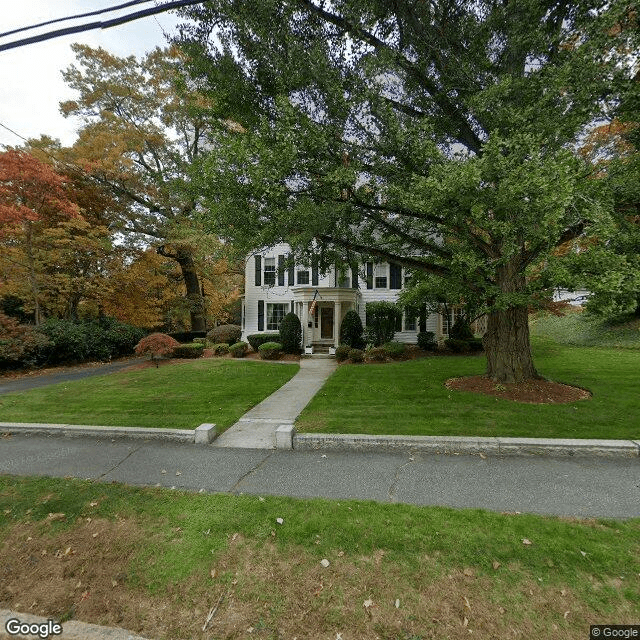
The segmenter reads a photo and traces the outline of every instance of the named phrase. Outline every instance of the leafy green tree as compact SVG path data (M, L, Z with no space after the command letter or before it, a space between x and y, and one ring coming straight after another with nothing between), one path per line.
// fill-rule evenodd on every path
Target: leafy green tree
M250 6L240 0L216 0L183 10L194 23L183 27L180 40L190 57L193 77L213 95L227 95L228 114L244 126L224 133L217 147L197 169L194 186L206 201L210 226L229 229L229 237L245 250L286 240L300 260L318 253L321 266L377 257L441 279L457 290L466 288L489 313L484 343L489 377L510 383L537 376L530 350L527 309L537 286L527 275L558 247L587 233L608 233L609 209L591 175L591 167L573 151L587 125L603 115L629 83L633 62L619 46L628 34L620 25L636 18L626 2L524 0L520 2L445 0L393 3L382 0L339 0L329 3L312 0L267 0Z
M400 308L397 304L386 301L366 303L366 317L367 335L373 342L376 347L392 341L396 332L396 328L402 317L402 312Z

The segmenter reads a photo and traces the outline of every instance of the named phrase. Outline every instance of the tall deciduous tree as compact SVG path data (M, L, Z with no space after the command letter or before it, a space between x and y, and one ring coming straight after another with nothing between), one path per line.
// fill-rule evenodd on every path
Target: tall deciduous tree
M180 267L189 306L192 330L203 330L205 326L205 310L198 261L203 249L220 251L221 245L214 238L202 245L183 231L190 226L198 199L185 189L188 168L207 146L210 133L219 123L200 115L206 100L181 76L182 59L177 49L156 49L141 59L117 57L100 48L94 49L84 45L73 45L78 62L63 74L68 85L79 93L78 99L60 104L62 113L81 117L84 123L73 149L74 161L100 183L107 186L124 207L119 230L131 238L153 244L158 253L175 261Z
M300 259L319 251L325 263L373 256L450 281L456 292L466 286L489 314L484 341L490 378L501 381L518 381L537 376L530 350L527 310L533 289L527 271L558 247L598 225L606 227L607 209L589 175L591 168L572 151L584 128L612 104L616 87L628 81L630 61L618 54L617 42L627 36L619 24L637 19L623 1L561 0L390 2L386 0L265 0L256 4L238 0L215 0L183 11L196 24L183 27L181 42L192 59L192 74L213 93L227 96L228 114L246 127L247 133L227 131L225 147L210 155L199 170L198 189L206 194L214 227L228 226L234 242L247 248L288 241Z
M75 223L79 217L77 204L69 198L65 177L59 174L49 166L24 151L11 149L0 154L0 241L6 244L3 253L3 260L10 267L22 269L30 291L36 326L42 321L42 272L39 255L39 238L41 230L46 227Z

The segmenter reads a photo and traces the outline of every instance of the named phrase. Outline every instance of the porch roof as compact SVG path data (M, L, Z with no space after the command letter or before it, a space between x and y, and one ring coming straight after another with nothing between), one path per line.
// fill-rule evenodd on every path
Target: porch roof
M299 302L311 302L314 298L316 291L318 292L316 299L318 303L323 302L355 302L361 300L361 293L359 289L349 288L331 287L295 286L293 290L294 301Z

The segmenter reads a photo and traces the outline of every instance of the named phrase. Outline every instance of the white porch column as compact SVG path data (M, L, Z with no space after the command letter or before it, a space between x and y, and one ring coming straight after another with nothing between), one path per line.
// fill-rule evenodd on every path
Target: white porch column
M339 347L340 322L341 318L341 302L335 302L334 305L334 346Z
M308 307L308 302L303 300L302 305L302 316L301 320L302 328L302 345L303 347L310 343L309 337L308 318L309 320Z

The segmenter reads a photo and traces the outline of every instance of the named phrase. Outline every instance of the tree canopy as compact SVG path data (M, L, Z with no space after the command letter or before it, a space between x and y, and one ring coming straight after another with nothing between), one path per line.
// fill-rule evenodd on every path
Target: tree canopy
M217 96L216 109L243 126L223 132L216 147L197 168L194 178L198 193L206 198L210 228L221 229L244 251L287 241L299 259L309 260L311 253L319 254L322 265L371 257L392 261L451 283L456 292L466 287L489 315L484 341L491 378L509 382L536 376L529 345L527 310L536 286L527 275L535 265L538 277L553 249L588 233L607 234L611 204L593 180L592 167L574 151L589 124L612 113L622 93L633 91L633 56L629 57L629 33L636 29L637 14L624 2L525 0L519 2L443 0L391 3L384 0L338 0L328 3L311 0L266 0L256 5L237 0L215 0L183 11L194 23L183 26L180 41L189 56L191 72L201 91Z

